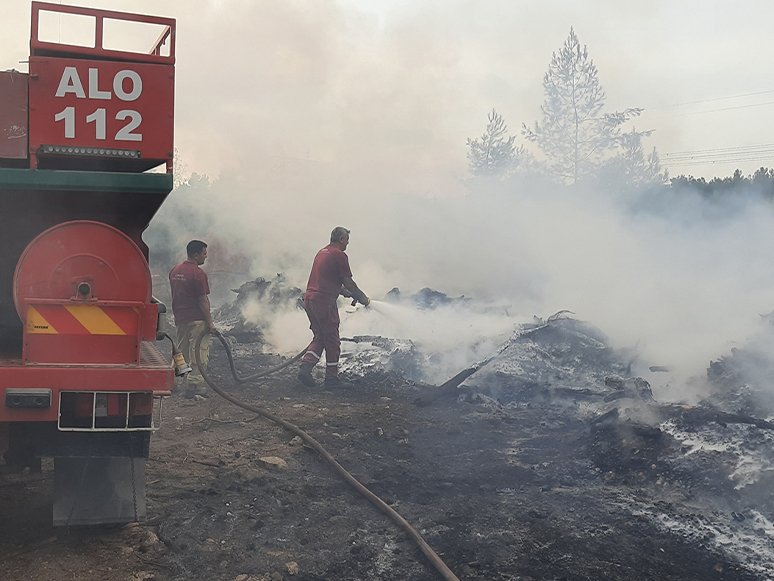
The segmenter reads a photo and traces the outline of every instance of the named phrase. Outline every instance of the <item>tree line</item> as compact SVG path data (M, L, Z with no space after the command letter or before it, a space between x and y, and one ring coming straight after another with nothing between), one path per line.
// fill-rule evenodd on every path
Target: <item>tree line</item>
M473 180L502 180L521 173L534 173L543 175L560 184L590 183L619 190L639 190L652 186L690 187L706 196L726 193L742 186L755 186L774 199L774 169L761 168L753 174L745 176L738 170L730 178L716 178L710 181L683 175L670 179L667 171L662 169L656 147L646 152L643 142L653 131L623 130L626 124L641 114L641 108L628 108L622 111L606 112L605 107L606 95L599 81L598 70L585 45L581 44L572 27L568 37L559 51L554 53L543 79L544 98L540 118L531 125L522 124L521 135L542 153L539 159L523 146L515 146L515 136L508 136L508 127L502 116L494 109L488 114L486 130L479 138L467 139L469 172Z
M696 178L692 176L681 175L671 179L670 184L672 188L689 188L707 198L714 198L723 197L745 191L753 191L770 200L774 200L774 168L761 167L753 173L745 176L738 168L732 176L723 178L716 177L708 181L702 177Z

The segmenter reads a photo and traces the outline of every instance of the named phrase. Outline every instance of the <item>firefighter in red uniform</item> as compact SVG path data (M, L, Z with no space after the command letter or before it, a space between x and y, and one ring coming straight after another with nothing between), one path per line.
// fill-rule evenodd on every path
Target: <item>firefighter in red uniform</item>
M346 386L338 377L338 368L340 352L339 319L337 300L338 296L345 293L367 307L371 300L359 288L353 279L345 251L348 245L350 231L342 227L336 227L331 233L330 244L319 251L315 257L304 298L304 306L310 322L310 327L314 336L302 361L298 377L303 384L312 387L316 385L311 373L312 369L321 360L323 349L326 355L325 388L334 388Z
M210 310L208 276L200 267L207 259L207 244L198 240L192 240L186 245L187 260L173 268L169 276L172 295L172 306L175 322L179 347L193 371L185 378L188 385L185 397L191 399L196 395L209 396L193 352L196 338L207 329L214 333L215 329ZM209 348L209 335L201 341L200 358L205 371L208 362Z

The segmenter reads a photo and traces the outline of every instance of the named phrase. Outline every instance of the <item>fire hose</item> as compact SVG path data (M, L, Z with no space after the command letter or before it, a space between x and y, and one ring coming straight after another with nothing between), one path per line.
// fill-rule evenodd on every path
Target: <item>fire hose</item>
M460 581L455 575L412 526L398 513L356 479L336 461L330 453L318 442L308 434L293 424L259 407L243 402L225 392L210 378L205 367L201 363L200 349L203 338L212 333L221 341L228 357L232 374L237 382L243 383L270 375L287 367L302 357L306 351L300 353L287 362L273 368L247 376L239 376L236 370L230 347L224 337L218 332L205 331L197 338L194 350L194 356L201 375L212 390L232 404L272 421L298 436L324 458L342 478L404 530L417 545L433 566L446 581Z

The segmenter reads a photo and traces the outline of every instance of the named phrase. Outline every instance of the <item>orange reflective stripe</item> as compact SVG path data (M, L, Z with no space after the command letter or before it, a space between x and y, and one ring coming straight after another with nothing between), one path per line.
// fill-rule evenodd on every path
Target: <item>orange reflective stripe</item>
M129 308L123 307L101 307L106 314L127 335L134 335L138 333L140 317L140 309L136 307Z
M26 333L43 334L58 334L58 332L33 306L28 306L26 321Z
M34 334L89 335L133 335L137 333L139 328L139 309L134 308L88 305L84 304L66 305L40 305L28 306L26 325L26 332Z
M86 335L90 332L65 309L60 305L36 305L34 308L37 312L55 331L55 333L65 335Z
M64 305L64 307L90 334L101 335L126 335L123 329L112 319L108 315L102 308L94 305Z

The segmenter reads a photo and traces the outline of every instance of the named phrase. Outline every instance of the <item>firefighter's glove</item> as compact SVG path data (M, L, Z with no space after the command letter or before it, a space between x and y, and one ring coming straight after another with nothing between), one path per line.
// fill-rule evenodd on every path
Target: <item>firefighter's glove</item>
M364 294L363 293L362 298L353 298L351 304L351 306L355 307L359 301L362 304L367 307L370 303L371 302L370 298Z

